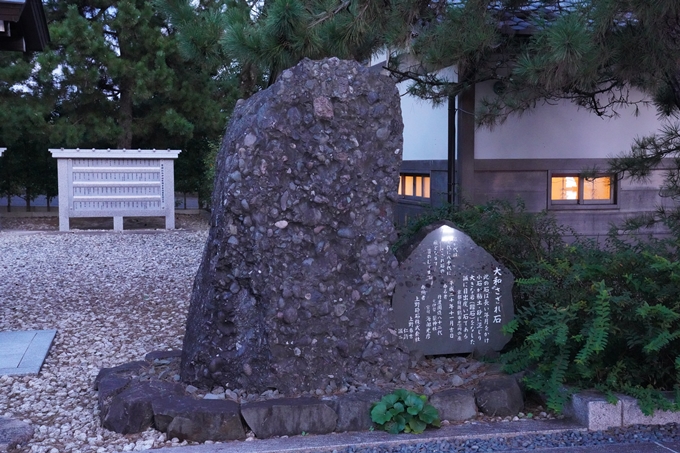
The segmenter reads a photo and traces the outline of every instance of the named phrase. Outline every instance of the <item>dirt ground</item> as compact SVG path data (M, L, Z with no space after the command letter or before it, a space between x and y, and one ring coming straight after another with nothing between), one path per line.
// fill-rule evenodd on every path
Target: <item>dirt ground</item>
M30 217L16 216L6 216L0 215L0 230L55 231L59 231L59 216ZM199 214L175 214L176 229L194 230L207 229L209 224L209 213L203 211ZM156 230L165 228L165 217L125 217L123 223L124 230ZM75 231L90 230L113 230L113 218L70 218L70 229Z

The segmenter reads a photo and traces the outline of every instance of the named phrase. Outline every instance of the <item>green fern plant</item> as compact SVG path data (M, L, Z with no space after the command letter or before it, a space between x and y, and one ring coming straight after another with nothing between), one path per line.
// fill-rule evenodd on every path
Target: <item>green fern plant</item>
M437 409L427 402L427 397L404 389L398 389L391 393L386 395L379 401L374 404L371 411L371 419L382 429L390 433L395 434L402 432L418 434L423 432L427 426L440 427L440 421Z
M549 213L532 214L525 212L523 204L494 201L481 206L446 207L431 212L403 231L402 240L413 234L422 226L443 219L451 221L514 273L516 283L513 293L515 317L503 330L513 338L501 358L508 372L526 371L526 386L545 395L550 409L559 412L571 392L582 388L597 389L612 397L619 392L639 398L642 411L648 414L654 409L674 410L680 406L668 398L668 391L680 395L680 228L672 229L675 235L665 239L621 237L615 228L604 242L589 241L560 226ZM573 237L568 245L563 239L564 235Z
M595 388L609 394L624 393L638 398L643 412L649 414L655 409L674 410L677 406L668 402L661 392L678 390L680 372L680 307L679 265L667 243L662 249L658 243L628 244L612 241L613 247L603 248L591 243L581 242L568 247L552 258L532 265L532 277L517 281L520 302L515 319L509 330L522 342L503 356L508 371L531 370L526 379L527 386L543 394L550 409L560 411L569 395L564 386L569 385L573 391L579 388ZM660 253L670 254L664 258Z

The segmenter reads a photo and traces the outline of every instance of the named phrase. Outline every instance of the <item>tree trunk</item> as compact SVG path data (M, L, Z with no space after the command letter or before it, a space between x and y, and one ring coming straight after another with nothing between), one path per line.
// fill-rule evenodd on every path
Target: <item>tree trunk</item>
M240 95L241 99L248 99L256 91L257 83L256 84L257 78L255 68L250 64L244 64L239 75L239 87Z
M133 139L132 128L133 117L132 110L133 105L132 98L132 83L128 80L124 80L120 86L119 115L119 119L118 123L121 129L121 132L118 138L117 145L118 149L130 149L132 145L132 137Z
M11 196L9 193L7 196L7 212L11 212Z
M47 208L47 212L50 212L51 210L51 197L47 196L46 199Z

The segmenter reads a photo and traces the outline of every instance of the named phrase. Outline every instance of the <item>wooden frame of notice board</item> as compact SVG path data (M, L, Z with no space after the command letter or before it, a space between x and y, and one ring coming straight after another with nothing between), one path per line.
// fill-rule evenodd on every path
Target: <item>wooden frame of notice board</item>
M136 150L118 149L62 149L49 149L57 160L58 168L59 202L59 231L69 231L69 218L80 217L113 217L115 231L123 231L123 217L164 216L166 229L175 229L174 162L181 150L170 150L140 149Z

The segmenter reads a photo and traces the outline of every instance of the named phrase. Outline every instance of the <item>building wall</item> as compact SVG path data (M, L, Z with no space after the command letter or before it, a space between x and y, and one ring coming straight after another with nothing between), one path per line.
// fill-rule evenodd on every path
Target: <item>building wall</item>
M551 172L580 172L591 168L607 169L607 158L627 151L636 137L654 134L661 125L652 106L641 106L636 117L634 107L619 109L617 118L601 118L568 102L540 105L521 116L512 116L503 124L492 129L475 127L470 113L483 97L493 95L490 82L462 96L457 100L459 109L457 119L456 142L459 200L480 203L495 199L516 200L521 197L528 211L537 212L548 209L558 220L581 234L594 237L606 235L612 224L619 224L633 215L655 211L659 205L667 204L668 200L659 196L658 189L663 177L663 170L656 171L648 181L634 182L626 178L615 185L616 203L612 205L580 206L553 206L549 199L549 184ZM432 108L431 104L404 96L402 100L404 119L404 155L403 172L427 173L429 164L434 179L445 180L448 139L446 106ZM397 210L399 221L423 211L423 204L402 202ZM432 197L432 204L436 205L445 199ZM663 233L659 228L652 232Z
M403 225L407 224L409 220L416 218L421 215L429 209L433 207L444 205L447 201L447 185L448 181L447 164L447 160L413 160L402 162L401 172L409 174L421 174L430 176L430 187L431 197L428 203L400 198L395 210L395 222L399 225Z
M440 206L446 203L448 198L448 168L449 124L449 103L445 101L435 106L432 102L411 96L405 93L411 82L403 82L398 85L401 96L401 106L404 125L403 140L403 161L401 169L401 173L426 175L430 177L431 198L428 203L401 198L395 211L395 223L402 225L406 224L409 220L417 217L432 207ZM451 67L438 72L440 76L455 80L456 76L455 68Z
M476 128L475 133L475 159L560 159L564 158L581 159L606 158L628 150L636 137L652 134L658 130L660 124L654 106L640 106L637 112L634 107L616 109L620 116L613 118L600 117L568 101L562 101L556 104L541 104L519 116L513 114L505 123L492 128ZM484 98L493 96L492 82L477 85L476 96L477 104ZM638 99L643 99L640 93L631 95Z
M448 112L449 106L447 100L436 106L430 101L421 99L405 94L412 82L405 81L398 84L399 91L401 95L401 106L404 125L404 140L403 161L412 161L445 160L448 155ZM455 68L450 67L439 71L438 75L449 80L456 80Z
M535 212L546 210L552 213L559 223L571 228L578 234L596 238L606 236L612 225L620 225L625 219L642 213L655 211L659 205L668 204L670 200L659 197L659 187L664 177L664 170L655 170L647 181L633 181L624 178L616 183L616 203L612 205L551 205L548 194L551 171L567 169L576 169L585 162L605 169L606 159L528 159L524 160L488 159L475 161L475 190L471 202L478 204L497 199L509 201L514 204L520 197L528 211ZM665 232L664 228L657 227L646 232L661 234Z
M579 172L595 168L605 171L608 158L629 150L635 138L655 133L661 125L653 106L642 106L636 111L635 107L617 109L620 116L613 118L602 118L567 101L554 104L542 104L520 116L512 116L503 124L493 128L475 128L474 133L474 166L472 184L462 188L465 197L478 204L494 199L515 200L520 197L529 211L537 212L547 210L553 213L558 221L582 235L600 237L605 236L612 226L620 224L626 219L636 215L655 211L658 206L669 201L659 196L658 189L663 177L663 171L658 169L648 181L631 182L628 178L617 182L615 189L616 202L611 205L556 205L549 202L550 173ZM475 98L478 104L483 97L493 96L490 82L478 87ZM658 228L652 231L661 234L663 229Z

